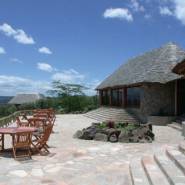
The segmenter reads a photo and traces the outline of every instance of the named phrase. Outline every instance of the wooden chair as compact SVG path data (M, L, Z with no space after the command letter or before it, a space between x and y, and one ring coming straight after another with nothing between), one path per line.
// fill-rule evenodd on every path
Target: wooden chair
M36 140L32 141L32 144L33 146L36 150L38 152L42 155L43 151L42 153L42 150L44 150L44 152L49 153L50 153L48 149L48 147L47 143L49 139L50 135L52 131L53 126L52 125L48 125L45 129L42 135L41 136L36 138Z
M21 121L19 117L16 117L16 121L17 127L24 127L29 125L30 124L26 121L22 122L24 121Z
M31 145L32 133L30 132L19 132L21 133L17 133L12 136L14 138L12 138L13 154L14 158L17 159L19 157L27 157L31 158L31 153L30 148L31 150ZM22 150L26 151L26 154L23 155L19 155L18 157L17 152L18 149L21 149L22 152Z
M1 133L0 138L0 150L2 150L3 146L2 147L3 143L3 135Z

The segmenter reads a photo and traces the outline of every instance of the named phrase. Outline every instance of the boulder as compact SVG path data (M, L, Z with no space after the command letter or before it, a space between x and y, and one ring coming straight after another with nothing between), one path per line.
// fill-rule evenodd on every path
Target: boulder
M73 139L74 138L82 139L83 135L83 132L80 130L79 130L73 135Z
M117 135L114 133L110 135L108 139L109 141L113 143L118 142L118 135Z
M96 133L94 139L94 140L99 141L108 141L108 136L106 134L100 133Z
M131 138L127 135L129 134L126 134L126 133L122 131L119 136L118 139L118 141L124 143L128 143L129 142L129 138Z

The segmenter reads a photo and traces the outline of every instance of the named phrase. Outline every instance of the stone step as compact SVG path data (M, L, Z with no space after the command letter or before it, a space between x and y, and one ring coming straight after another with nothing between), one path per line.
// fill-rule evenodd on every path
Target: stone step
M123 116L108 116L97 114L89 115L91 114L87 115L87 113L85 116L92 118L103 120L115 120L113 121L117 120L124 121L129 120L127 121L139 122L137 120L131 117Z
M142 164L144 168L146 174L151 185L170 185L170 184L167 179L165 175L164 175L159 167L155 161L153 156L146 156L142 158Z
M170 123L172 124L168 124L168 126L179 131L182 131L182 125L178 123L174 122Z
M122 113L118 113L106 112L102 112L96 111L98 112L90 112L86 114L89 115L93 115L97 114L102 115L110 116L114 115L119 116L133 116L131 114L123 112Z
M91 111L85 114L84 116L88 117L92 119L94 119L98 121L103 121L112 120L117 122L121 121L119 122L129 122L138 123L138 121L133 115L129 114L126 110L122 109L114 108L98 108L98 109Z
M162 171L165 175L167 179L171 185L184 184L185 184L185 177L183 173L167 155L166 155L164 151L160 152L159 152L154 155L154 158L156 162L159 166Z
M176 149L166 149L166 152L170 159L174 161L176 165L180 168L183 173L185 174L185 155L183 153Z
M87 117L95 120L99 122L107 121L108 120L112 120L116 122L124 122L133 123L137 123L137 121L135 120L121 119L114 119L106 118L98 117L88 116L84 115Z
M106 116L112 117L110 116L119 117L126 117L124 116L128 117L132 117L131 118L134 116L127 114L118 114L106 113L108 114L104 113L95 112L93 113L89 113L85 115L95 115L93 116L97 115Z
M130 166L130 171L132 182L133 185L150 185L150 184L148 180L146 174L144 170L140 159L134 159L136 160L132 160Z

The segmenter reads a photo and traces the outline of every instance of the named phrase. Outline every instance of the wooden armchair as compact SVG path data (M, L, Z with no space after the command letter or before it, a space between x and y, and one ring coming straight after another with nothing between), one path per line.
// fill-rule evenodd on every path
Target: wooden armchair
M0 138L0 150L4 149L3 148L3 145L2 147L3 143L3 137L4 137L1 133Z
M16 117L16 121L17 127L24 127L29 125L30 124L26 121L21 121L19 117Z
M40 153L42 155L43 152L41 151L44 150L44 152L49 153L50 153L48 149L48 147L47 143L49 139L50 135L52 131L53 126L52 125L48 125L44 130L43 134L41 135L39 136L41 137L36 137L36 140L32 141L32 144L36 151Z
M15 159L19 157L27 157L31 158L31 151L30 153L31 145L32 133L30 132L19 132L21 133L17 133L12 136L13 137L12 142L13 151L13 155ZM22 152L23 150L27 152L23 155L19 155L18 157L17 152L17 151L19 148Z

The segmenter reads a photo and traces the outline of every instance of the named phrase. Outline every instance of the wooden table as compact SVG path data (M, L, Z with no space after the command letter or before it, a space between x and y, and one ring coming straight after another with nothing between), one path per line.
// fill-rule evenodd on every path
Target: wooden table
M2 136L2 150L4 150L4 135L11 135L13 138L13 135L18 133L25 132L33 132L37 130L37 128L31 127L9 127L5 128L0 128L0 133Z

